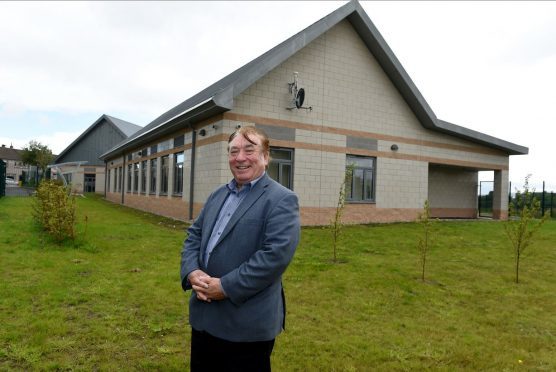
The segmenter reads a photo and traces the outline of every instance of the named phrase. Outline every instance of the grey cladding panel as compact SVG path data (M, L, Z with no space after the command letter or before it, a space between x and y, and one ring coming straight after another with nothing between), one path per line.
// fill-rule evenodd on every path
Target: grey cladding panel
M377 140L375 139L364 138L351 136L347 136L347 147L362 149L376 151L377 149Z
M290 128L271 126L264 125L260 124L256 124L256 127L263 130L267 134L270 139L273 139L289 141L295 141L295 128Z
M88 161L87 165L102 165L105 163L99 159L98 156L119 142L123 140L122 135L114 129L115 128L104 120L94 128L65 154L56 162L60 163L74 161Z

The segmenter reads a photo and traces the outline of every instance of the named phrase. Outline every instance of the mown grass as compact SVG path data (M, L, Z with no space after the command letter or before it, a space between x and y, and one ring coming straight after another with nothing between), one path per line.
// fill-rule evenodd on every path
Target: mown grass
M273 356L273 366L275 371L462 370L556 370L556 221L548 221L523 261L519 285L513 282L513 256L501 223L493 221L454 222L438 222L435 242L429 256L426 282L421 282L418 251L416 245L419 227L413 223L346 227L339 255L340 263L332 263L331 232L318 228L305 228L294 261L283 278L289 305L286 331L278 337ZM182 292L179 281L179 257L185 226L180 223L108 203L94 196L78 201L79 227L83 237L85 214L88 220L86 235L75 244L57 246L44 237L32 221L29 198L0 198L0 369L45 370L187 370L190 332L187 322L187 295Z

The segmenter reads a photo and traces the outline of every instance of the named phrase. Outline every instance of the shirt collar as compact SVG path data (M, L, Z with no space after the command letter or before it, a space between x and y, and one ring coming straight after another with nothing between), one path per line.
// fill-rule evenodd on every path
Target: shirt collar
M244 190L244 189L251 190L255 185L266 173L266 170L261 176L253 180L248 183L244 184L240 191L240 192ZM230 192L238 192L237 185L237 183L235 179L233 179L226 185Z

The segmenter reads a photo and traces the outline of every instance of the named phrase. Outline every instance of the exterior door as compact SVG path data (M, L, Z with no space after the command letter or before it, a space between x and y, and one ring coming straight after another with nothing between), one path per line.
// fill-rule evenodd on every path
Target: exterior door
M96 178L96 174L85 174L84 177L84 192L95 192L95 186Z

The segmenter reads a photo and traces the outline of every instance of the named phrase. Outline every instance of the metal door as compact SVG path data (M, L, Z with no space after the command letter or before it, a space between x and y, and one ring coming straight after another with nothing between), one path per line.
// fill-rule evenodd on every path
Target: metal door
M85 174L84 177L84 192L95 192L95 186L96 178L96 174Z

